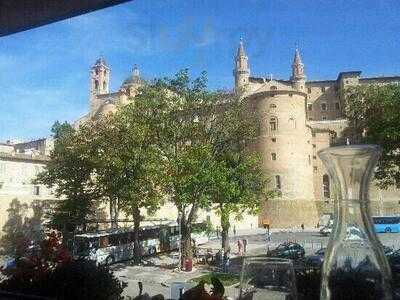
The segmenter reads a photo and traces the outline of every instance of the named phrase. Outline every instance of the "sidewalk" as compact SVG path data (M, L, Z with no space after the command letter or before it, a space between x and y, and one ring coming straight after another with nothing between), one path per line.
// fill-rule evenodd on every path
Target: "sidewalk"
M318 232L319 230L318 228L312 227L307 227L303 230L299 227L300 228L295 227L297 228L270 228L270 232L272 233L283 232ZM251 229L238 229L236 235L249 235L264 234L266 233L266 229L262 228L255 228ZM229 233L233 235L232 231Z
M237 229L236 231L236 235L234 235L232 229L229 232L229 238L237 238L241 236L258 235L265 235L267 231L266 229L262 228L250 228L248 229ZM308 232L319 232L319 228L306 228L303 230L300 228L271 228L269 233L287 233ZM214 236L210 238L210 240L219 239L221 238L220 234L219 237Z

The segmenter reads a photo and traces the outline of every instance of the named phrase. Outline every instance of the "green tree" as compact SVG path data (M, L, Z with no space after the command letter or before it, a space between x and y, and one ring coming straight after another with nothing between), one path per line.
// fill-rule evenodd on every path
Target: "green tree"
M154 133L142 118L142 112L135 102L121 108L116 114L91 122L91 127L95 129L96 134L90 142L96 151L91 155L96 167L96 186L102 196L118 203L118 208L133 218L134 232L134 246L135 260L139 262L141 254L139 243L139 234L140 222L144 219L141 210L146 210L150 214L155 212L163 202L162 195L158 188L159 173L158 166L160 160L159 153L155 148Z
M43 173L39 175L37 181L55 187L57 195L66 198L57 206L53 215L53 224L62 229L68 224L72 224L73 230L75 225L85 225L88 219L95 219L95 206L102 201L110 204L110 211L111 223L113 227L117 226L118 211L122 210L129 216L133 216L134 230L134 249L136 262L140 259L139 234L140 221L144 218L141 212L141 208L153 213L162 202L162 197L157 187L159 152L155 150L153 132L141 118L141 114L136 105L132 104L122 108L115 114L88 121L76 131L66 125L56 124L54 134L56 138L55 149L51 156L51 160Z
M254 152L252 148L259 134L261 118L257 111L252 108L251 104L233 94L219 93L218 103L223 103L223 107L219 108L210 122L208 135L212 146L213 167L210 173L211 180L209 184L210 194L216 212L220 215L222 243L225 252L229 246L229 238L230 220L232 216L238 220L246 213L255 214L259 212L264 201L275 196L274 192L267 189L268 180L261 167L261 158L259 154Z
M157 80L143 88L135 99L135 104L142 113L142 117L153 129L155 133L156 148L161 152L160 170L163 175L160 184L164 192L177 208L180 218L182 249L182 260L192 257L191 238L192 228L200 209L210 208L216 203L222 219L224 237L226 242L229 225L229 216L236 212L238 217L245 210L255 213L260 207L266 180L261 171L259 159L248 149L258 134L259 118L247 105L234 95L222 92L211 92L207 90L205 73L191 82L187 69L183 70L171 79Z
M46 185L49 188L53 188L56 196L62 199L56 204L52 213L50 213L50 226L63 232L66 238L79 226L85 230L87 222L95 216L95 209L100 196L96 188L93 175L95 167L92 160L90 146L87 142L87 136L78 133L67 123L62 123L56 122L52 128L53 135L55 139L54 148L50 156L50 160L42 172L37 177L34 182Z
M379 185L384 188L394 184L400 187L400 86L396 85L385 85L381 86L373 85L367 86L356 86L348 88L345 92L345 114L349 121L348 135L352 143L360 143L377 144L381 146L383 150L382 155L378 163L375 177L378 181Z
M260 159L259 155L225 154L224 157L220 157L216 159L212 175L212 181L210 184L210 189L215 209L220 218L221 227L222 247L225 251L229 249L229 230L231 226L230 220L232 216L237 220L241 220L244 213L256 214L259 213L264 201L275 196L275 192L266 190L268 181L261 168Z
M158 170L162 175L158 185L166 196L176 207L180 216L182 260L192 257L191 233L193 224L197 219L197 214L200 209L207 208L211 205L208 189L208 177L212 161L211 146L207 141L207 128L211 110L214 106L216 99L215 95L206 90L206 79L204 74L198 79L191 81L187 70L179 72L173 79L167 78L153 81L143 88L135 98L135 104L141 112L141 117L148 125L154 133L156 148L161 158L158 163Z

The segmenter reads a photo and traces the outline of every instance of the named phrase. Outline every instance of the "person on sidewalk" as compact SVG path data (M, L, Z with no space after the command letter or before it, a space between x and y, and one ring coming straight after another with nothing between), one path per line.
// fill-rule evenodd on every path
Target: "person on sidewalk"
M238 251L238 255L241 256L243 253L243 243L241 239L238 239L237 242Z
M302 222L301 227L302 231L304 231L304 224Z
M243 238L242 242L243 244L243 252L246 253L247 251L247 246L248 242L246 238Z
M228 273L229 269L230 261L230 255L229 250L224 253L223 262L223 267L224 267L223 269L224 273Z
M266 233L266 241L268 241L268 243L271 239L271 235L269 230L267 230Z

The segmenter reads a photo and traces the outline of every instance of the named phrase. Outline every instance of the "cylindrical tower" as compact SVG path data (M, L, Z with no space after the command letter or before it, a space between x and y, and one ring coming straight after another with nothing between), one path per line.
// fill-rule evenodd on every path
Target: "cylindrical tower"
M314 197L313 180L313 171L310 154L312 153L311 134L310 130L306 125L306 112L305 108L306 98L306 94L288 87L287 90L275 90L261 92L249 96L248 101L253 103L254 106L262 116L262 121L261 132L256 147L257 151L263 156L263 167L266 174L270 179L271 188L278 190L280 195L276 201L275 211L270 207L261 218L265 218L269 220L274 217L282 218L282 215L294 213L289 211L299 205L299 210L303 204L307 206L304 210L308 210L313 204ZM291 200L298 200L290 204L285 203ZM293 216L291 220L287 220L294 224Z

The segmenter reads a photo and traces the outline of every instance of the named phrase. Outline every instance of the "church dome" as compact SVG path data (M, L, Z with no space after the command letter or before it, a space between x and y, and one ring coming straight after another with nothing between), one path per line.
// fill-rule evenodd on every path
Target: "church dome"
M132 73L129 77L124 80L122 86L128 86L138 84L143 84L145 80L141 79L139 70L137 66L135 65L133 69Z
M130 76L124 80L122 85L124 86L128 85L137 84L142 84L144 81L139 77L132 75Z

